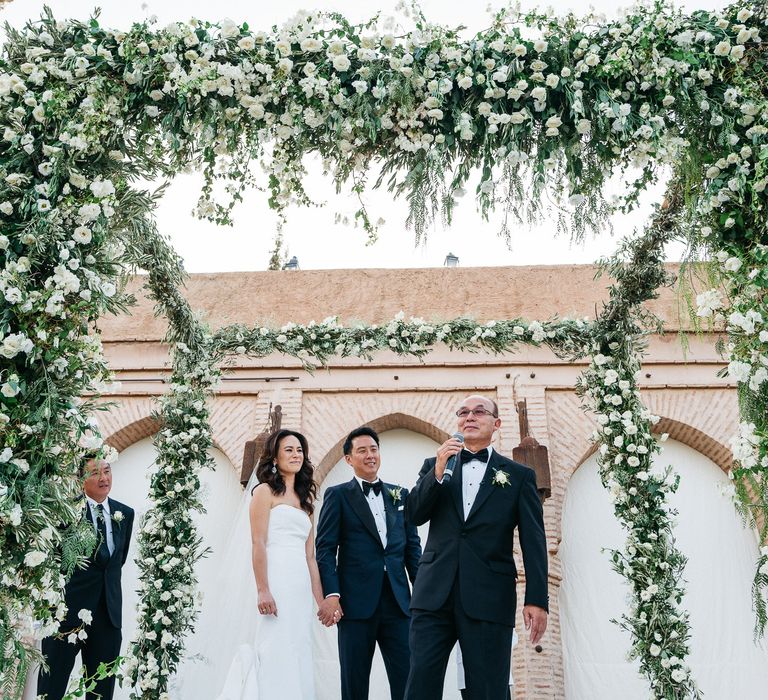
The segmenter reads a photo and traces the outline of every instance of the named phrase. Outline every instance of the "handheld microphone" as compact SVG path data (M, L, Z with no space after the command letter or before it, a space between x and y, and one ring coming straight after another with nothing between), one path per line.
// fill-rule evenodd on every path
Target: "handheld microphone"
M458 453L453 455L448 459L443 476L443 483L449 483L451 479L458 460ZM463 433L457 432L452 435L452 438L457 440L462 443L464 442L464 438Z

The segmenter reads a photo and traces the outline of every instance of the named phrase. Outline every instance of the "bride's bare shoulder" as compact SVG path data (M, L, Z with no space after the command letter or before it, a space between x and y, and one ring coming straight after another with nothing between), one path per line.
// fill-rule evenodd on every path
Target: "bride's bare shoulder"
M252 503L260 505L263 504L270 504L273 499L273 492L268 483L260 483L253 488L252 493Z

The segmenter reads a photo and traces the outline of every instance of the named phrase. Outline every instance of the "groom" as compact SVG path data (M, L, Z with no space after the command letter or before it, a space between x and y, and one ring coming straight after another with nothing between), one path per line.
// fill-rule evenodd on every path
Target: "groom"
M526 583L523 619L533 645L537 643L546 629L548 604L547 585L547 552L541 505L533 470L498 454L491 446L492 437L501 424L495 402L481 395L468 396L457 409L458 429L464 438L464 445L453 437L439 446L436 457L427 459L420 471L419 480L407 500L408 520L417 525L430 521L430 530L411 601L412 620L410 633L411 667L406 693L407 700L441 700L447 660L457 639L462 649L467 700L507 700L511 650L516 607L516 567L513 555L513 537L517 528L525 569ZM446 478L447 461L459 452L451 478Z
M341 673L342 700L364 700L368 698L370 672L376 643L378 643L386 668L392 700L402 700L409 671L409 652L408 647L410 590L408 580L414 582L422 550L415 526L404 521L404 505L409 491L398 486L382 482L377 476L380 465L379 438L375 431L367 427L360 427L349 434L343 446L345 459L355 472L350 482L326 489L317 527L316 556L325 597L318 615L323 624L330 625L338 622L338 639Z

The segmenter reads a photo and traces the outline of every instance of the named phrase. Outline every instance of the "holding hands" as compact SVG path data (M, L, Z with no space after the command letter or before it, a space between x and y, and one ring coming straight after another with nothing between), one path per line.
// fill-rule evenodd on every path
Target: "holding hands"
M333 595L327 597L320 603L317 615L319 620L324 626L329 627L339 622L343 616L343 611L341 607L339 597Z

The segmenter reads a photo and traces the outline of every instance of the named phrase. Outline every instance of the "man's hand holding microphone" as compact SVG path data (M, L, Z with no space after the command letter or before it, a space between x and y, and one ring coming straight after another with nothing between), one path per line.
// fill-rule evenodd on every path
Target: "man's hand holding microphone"
M435 476L438 481L442 483L448 483L452 477L454 469L458 465L459 455L464 445L464 437L462 433L456 432L438 448L436 456L435 471Z

